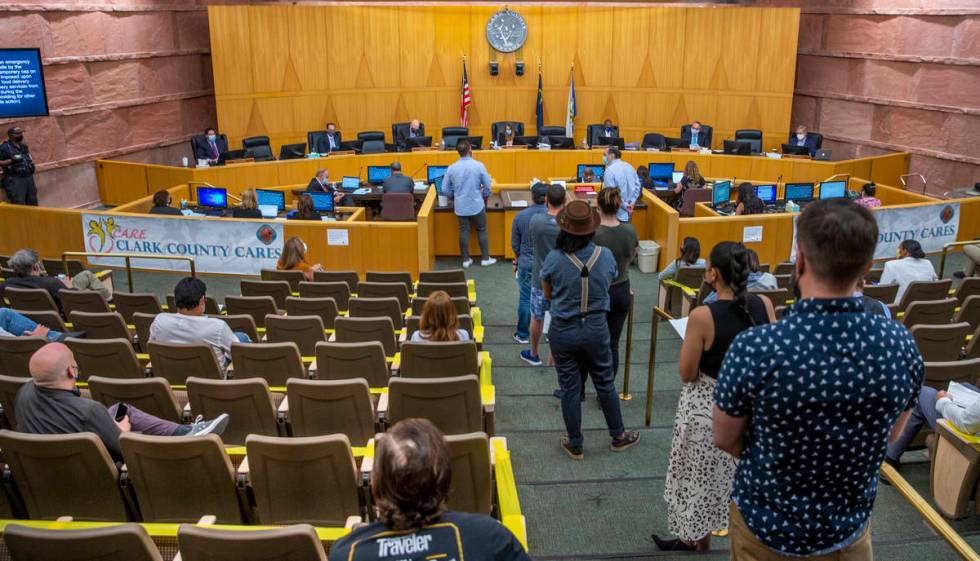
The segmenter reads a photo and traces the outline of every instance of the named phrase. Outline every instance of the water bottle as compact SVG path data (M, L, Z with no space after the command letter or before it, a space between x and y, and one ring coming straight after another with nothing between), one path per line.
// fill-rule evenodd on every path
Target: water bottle
M183 156L185 157L182 157L182 166L186 168L187 167L189 167L189 160L187 156Z

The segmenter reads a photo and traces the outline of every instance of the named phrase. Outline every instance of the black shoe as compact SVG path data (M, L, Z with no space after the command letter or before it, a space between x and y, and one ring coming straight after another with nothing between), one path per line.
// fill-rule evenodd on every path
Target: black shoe
M958 279L962 279L966 276L964 272L960 271L957 271L953 273L953 276Z
M558 399L562 399L563 397L563 390L559 389L555 389L553 392L553 396Z
M560 442L560 446L569 457L576 460L580 460L584 459L584 454L582 446L572 446L569 442L568 437L561 437Z
M640 433L637 431L625 431L617 437L613 439L609 449L615 452L621 452L631 447L639 442L640 438Z
M690 545L679 539L661 539L657 534L650 534L659 549L665 551L695 551L695 547Z
M70 331L68 332L64 332L54 341L56 342L63 343L68 337L75 338L86 338L86 331Z

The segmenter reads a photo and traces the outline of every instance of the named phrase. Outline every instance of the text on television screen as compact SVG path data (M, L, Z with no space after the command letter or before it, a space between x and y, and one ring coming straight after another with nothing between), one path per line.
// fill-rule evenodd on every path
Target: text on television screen
M8 118L48 116L48 109L39 48L28 48L26 49L0 49L0 119Z

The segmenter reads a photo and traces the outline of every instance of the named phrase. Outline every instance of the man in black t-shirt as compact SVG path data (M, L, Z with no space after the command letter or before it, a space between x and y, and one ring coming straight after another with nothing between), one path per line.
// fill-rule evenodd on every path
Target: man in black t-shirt
M435 559L442 561L531 561L524 548L515 536L496 520L484 515L458 513L444 510L451 483L450 456L448 447L440 432L426 419L405 419L378 439L371 481L371 490L380 521L356 529L333 544L330 553L330 561L420 560Z

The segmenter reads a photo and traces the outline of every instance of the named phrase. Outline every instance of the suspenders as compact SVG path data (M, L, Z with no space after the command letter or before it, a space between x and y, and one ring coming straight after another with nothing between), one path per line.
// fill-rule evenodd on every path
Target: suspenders
M581 270L581 292L580 313L583 317L588 314L589 275L590 270L598 259L601 253L601 247L595 246L592 255L584 265L574 254L565 253L566 256L575 266Z

